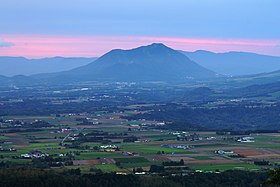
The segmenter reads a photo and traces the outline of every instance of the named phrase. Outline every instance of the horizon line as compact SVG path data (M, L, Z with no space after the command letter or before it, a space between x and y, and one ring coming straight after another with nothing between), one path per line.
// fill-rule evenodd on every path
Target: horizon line
M10 45L0 47L0 56L21 57L32 59L44 58L63 57L85 57L90 58L95 57L99 57L114 49L124 49L124 50L136 48L140 46L145 46L154 43L161 43L173 49L182 51L193 52L201 50L216 53L239 52L255 53L256 54L274 56L280 56L280 40L242 39L226 39L204 38L190 38L168 37L138 36L58 36L36 35L0 35L0 42L9 43Z

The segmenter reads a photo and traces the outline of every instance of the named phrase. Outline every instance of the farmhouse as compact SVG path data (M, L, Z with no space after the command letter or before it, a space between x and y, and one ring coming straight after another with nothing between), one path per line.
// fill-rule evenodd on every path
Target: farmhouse
M39 158L47 156L50 156L46 153L44 153L38 150L34 150L29 153L25 154L21 154L21 158L25 158L29 159L34 158Z
M162 144L161 147L169 148L176 149L190 149L190 146L188 145L174 145Z
M101 145L100 147L100 151L111 152L113 152L119 149L119 147L115 145Z
M255 142L255 141L253 137L240 137L242 138L238 138L237 141L238 142L247 143L251 142Z
M231 151L223 150L219 150L215 152L218 154L233 154L235 152Z

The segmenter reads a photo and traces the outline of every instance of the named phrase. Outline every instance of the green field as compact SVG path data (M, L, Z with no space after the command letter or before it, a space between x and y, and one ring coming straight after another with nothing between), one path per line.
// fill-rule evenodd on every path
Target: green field
M207 156L194 156L196 157L191 157L197 160L213 160L213 159Z
M128 157L124 158L115 158L113 159L117 162L124 163L136 163L149 162L148 160L143 157L135 157L129 158L131 157Z
M191 168L197 170L210 171L221 170L219 171L230 170L256 170L260 169L260 167L255 165L244 163L234 163L232 164L211 164L203 165L191 166Z
M153 146L149 144L139 143L126 143L121 145L122 149L126 150L127 151L141 153L139 154L147 156L150 155L156 155L158 151L162 152L162 151L167 154L175 153L178 154L190 154L195 153L192 151L179 149L175 149L162 147L159 145L157 145Z
M32 164L32 160L20 158L21 154L27 154L34 150L38 150L48 154L58 160L68 159L67 154L72 156L71 160L78 160L76 165L54 167L57 169L70 168L81 168L82 172L90 172L90 168L100 169L105 172L124 171L129 173L136 168L145 168L147 171L151 165L155 165L162 166L162 162L167 162L184 160L185 165L193 169L207 171L240 169L243 170L254 170L262 168L253 164L255 160L265 160L271 163L280 163L280 134L255 134L249 135L254 138L255 142L245 143L234 141L235 136L227 135L216 135L215 132L188 132L185 134L196 134L201 138L195 141L177 140L177 135L172 135L172 131L149 128L142 130L135 130L127 131L131 127L125 124L141 124L142 121L125 122L118 119L115 124L111 121L100 124L84 126L81 129L74 117L67 117L55 118L52 116L41 117L31 116L18 116L16 119L32 120L37 119L47 121L54 126L45 128L39 128L32 132L19 131L15 133L2 133L0 136L0 146L4 150L0 152L0 161L8 162L9 161L16 164ZM220 155L214 152L218 150L231 151L239 150L240 151L245 150L244 154L242 158L230 157L228 154ZM104 139L96 141L89 139L78 139L92 132L97 132L104 133ZM93 114L88 117L92 118L97 118L105 121L114 117L114 113L106 113L106 115L96 116ZM118 146L118 150L103 150L98 148L103 145L114 145ZM122 140L128 137L137 137L139 141L126 143ZM62 128L74 128L75 130L66 133L60 132ZM100 165L99 159L109 158L111 160ZM175 147L179 145L189 146L186 149L180 149ZM17 151L8 151L4 149L15 148ZM246 157L246 151L252 154ZM60 144L63 139L65 139L64 144ZM216 137L212 139L206 139L209 137ZM270 166L262 166L265 168L270 168ZM8 119L14 117L4 117ZM77 136L80 132L79 138Z
M120 169L114 164L104 164L102 165L95 165L94 168L102 170L104 172L110 172L119 171Z

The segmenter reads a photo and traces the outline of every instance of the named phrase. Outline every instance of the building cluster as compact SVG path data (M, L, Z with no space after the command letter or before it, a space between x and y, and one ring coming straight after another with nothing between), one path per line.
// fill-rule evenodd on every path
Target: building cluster
M240 137L235 141L245 143L250 143L255 142L254 138L252 137Z
M192 147L188 145L175 145L163 144L160 146L165 148L180 149L189 149Z
M217 154L223 155L226 154L234 154L234 152L229 150L219 150L214 152Z
M196 133L182 132L172 132L168 133L171 134L175 136L176 136L178 141L199 141L203 139L203 138L199 136L200 135Z
M47 153L44 153L38 150L34 150L29 153L25 154L21 154L21 158L29 159L36 158L46 157L49 156Z
M101 145L99 148L100 151L109 152L114 152L120 149L119 148L119 147L115 145Z

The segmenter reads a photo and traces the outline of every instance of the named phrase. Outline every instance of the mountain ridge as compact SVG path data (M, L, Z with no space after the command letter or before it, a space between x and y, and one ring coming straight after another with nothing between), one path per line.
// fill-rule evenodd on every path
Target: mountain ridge
M183 51L179 51L199 64L211 70L221 74L235 76L247 75L256 74L275 71L280 69L280 57L276 56L271 56L248 52L241 52L233 51L222 53L216 53L208 51L202 50L196 50L198 51L191 52Z
M79 57L51 57L36 59L30 59L23 57L0 56L0 64L1 68L0 71L0 75L11 77L17 75L25 75L25 76L42 73L50 73L64 71L72 69L90 63L96 59L95 57L91 58Z
M88 81L98 80L105 81L157 81L182 80L200 78L214 78L217 74L191 61L189 58L175 50L168 47L163 44L157 43L152 43L154 44L139 47L127 50L119 49L115 49L105 54L92 63L67 71L48 75L56 79ZM35 76L40 78L40 74Z

